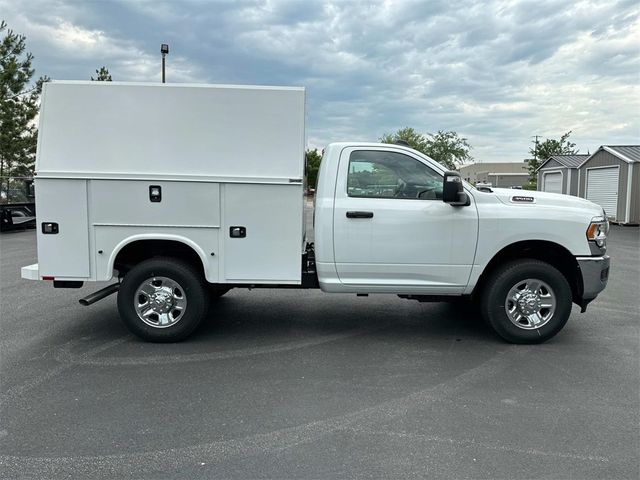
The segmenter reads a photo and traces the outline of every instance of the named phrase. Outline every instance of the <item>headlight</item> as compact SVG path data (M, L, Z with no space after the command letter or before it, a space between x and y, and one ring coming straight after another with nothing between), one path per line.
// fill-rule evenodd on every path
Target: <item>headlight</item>
M586 232L587 239L594 242L600 248L604 248L606 244L606 240L609 229L609 223L606 217L602 216L603 217L594 217L591 222Z

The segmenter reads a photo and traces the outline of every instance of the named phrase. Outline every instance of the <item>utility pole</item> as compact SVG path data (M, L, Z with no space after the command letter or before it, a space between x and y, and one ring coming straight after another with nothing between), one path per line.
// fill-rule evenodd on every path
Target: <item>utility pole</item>
M537 162L538 148L538 144L539 144L538 140L540 136L539 135L535 135L531 137L536 139L535 140L534 142L535 144L534 154L534 158Z
M162 83L165 83L165 58L166 56L169 52L169 45L167 44L161 44L162 65Z

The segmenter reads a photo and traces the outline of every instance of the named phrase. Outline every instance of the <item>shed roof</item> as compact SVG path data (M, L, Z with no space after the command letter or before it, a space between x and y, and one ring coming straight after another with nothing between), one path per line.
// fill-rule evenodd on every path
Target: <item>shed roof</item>
M589 160L601 151L606 151L627 163L636 163L640 162L640 145L602 145L591 155L579 165L581 167Z
M640 145L609 145L600 147L606 150L620 158L630 163L640 162Z
M543 168L545 164L551 160L555 160L562 165L568 168L576 168L589 158L589 154L574 154L570 155L553 155L543 162L538 169L539 170Z

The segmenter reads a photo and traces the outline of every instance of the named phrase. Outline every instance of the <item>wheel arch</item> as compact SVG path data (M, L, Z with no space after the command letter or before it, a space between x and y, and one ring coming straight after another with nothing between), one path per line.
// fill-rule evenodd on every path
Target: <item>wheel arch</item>
M202 248L192 240L179 235L163 234L139 234L126 238L116 245L110 256L107 271L111 272L115 268L121 274L139 262L157 256L169 256L182 259L195 266L207 281L208 259Z
M496 253L487 264L476 283L472 293L472 297L479 297L490 275L500 266L515 260L534 259L548 263L558 269L566 279L570 286L572 294L572 302L580 304L583 288L579 265L574 255L565 247L555 242L544 240L524 240L509 244Z

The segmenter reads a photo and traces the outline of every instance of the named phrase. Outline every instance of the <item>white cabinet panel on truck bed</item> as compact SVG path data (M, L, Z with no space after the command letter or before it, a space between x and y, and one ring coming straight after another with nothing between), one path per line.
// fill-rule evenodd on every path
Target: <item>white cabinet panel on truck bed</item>
M213 283L301 283L300 260L303 243L304 88L284 87L205 86L79 82L51 82L44 86L36 169L36 192L40 221L56 223L59 233L38 232L39 274L59 280L109 280L124 248L135 249L131 244L150 238L183 243L201 256L206 279ZM230 228L244 228L242 237L231 237ZM152 198L152 188L159 198Z
M286 181L290 178L302 179L303 172L304 138L304 89L288 87L207 86L106 82L65 82L48 83L44 85L37 167L38 174L68 177L138 177L151 178L164 175L191 178L198 176L245 181Z
M92 207L91 211L96 279L101 280L111 279L116 257L127 244L149 238L179 239L186 242L196 251L203 262L205 275L209 282L219 282L218 255L210 256L211 252L219 252L219 233L221 226L220 183L156 181L153 186L159 187L162 197L160 202L149 202L149 183L141 180L130 181L108 180L91 180L89 202Z
M90 255L89 251L90 235L88 224L87 180L82 179L55 179L37 178L36 200L38 208L37 219L57 223L58 233L44 235L42 229L38 229L38 254L40 275L44 277L54 276L59 279L87 279L91 276L90 267Z

